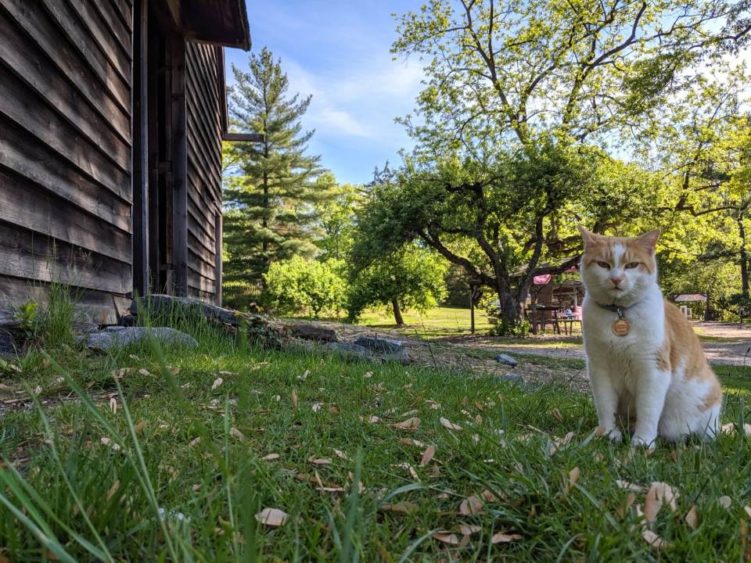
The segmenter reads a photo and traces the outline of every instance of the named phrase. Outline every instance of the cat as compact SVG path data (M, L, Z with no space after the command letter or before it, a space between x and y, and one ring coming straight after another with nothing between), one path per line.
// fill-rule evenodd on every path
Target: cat
M617 421L626 422L633 433L631 444L652 447L658 436L671 441L681 440L691 433L710 440L718 433L722 396L719 381L707 362L700 341L678 308L665 301L658 285L655 249L660 232L655 230L634 238L610 237L592 233L580 227L585 248L580 263L580 272L586 291L583 306L582 328L589 376L599 423L598 431L619 443L623 437Z

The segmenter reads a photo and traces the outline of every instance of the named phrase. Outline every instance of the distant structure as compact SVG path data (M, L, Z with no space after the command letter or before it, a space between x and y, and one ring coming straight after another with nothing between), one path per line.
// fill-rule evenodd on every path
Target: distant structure
M17 304L32 298L42 301L51 282L69 285L99 323L113 323L134 294L161 293L195 297L210 303L221 304L221 140L254 140L254 135L228 135L223 46L251 48L245 0L0 0L0 305Z

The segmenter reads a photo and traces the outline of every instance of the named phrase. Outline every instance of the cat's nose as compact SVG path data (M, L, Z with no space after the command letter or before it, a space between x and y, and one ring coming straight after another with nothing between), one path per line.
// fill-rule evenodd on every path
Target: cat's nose
M621 282L622 280L622 278L618 277L610 277L611 282L617 287Z

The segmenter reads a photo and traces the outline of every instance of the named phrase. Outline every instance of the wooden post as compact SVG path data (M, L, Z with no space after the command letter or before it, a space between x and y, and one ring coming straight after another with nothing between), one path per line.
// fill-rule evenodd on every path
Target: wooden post
M133 222L132 226L133 236L133 290L142 296L149 292L149 177L148 98L148 0L140 0L135 3L134 34L135 59L134 64L134 84L132 100L133 110L133 174L132 178L133 196Z
M215 218L215 303L218 307L222 305L222 294L223 272L222 254L223 232L223 217L221 207L216 211Z
M171 85L172 141L173 145L172 156L173 241L174 290L176 296L188 296L188 216L187 173L187 119L186 96L186 43L183 37L176 34L171 42Z

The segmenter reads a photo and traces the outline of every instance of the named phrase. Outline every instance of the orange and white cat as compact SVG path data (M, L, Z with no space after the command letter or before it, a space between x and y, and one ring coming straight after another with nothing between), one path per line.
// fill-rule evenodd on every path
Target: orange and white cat
M585 245L579 270L587 292L583 304L583 332L588 371L598 416L600 431L616 441L623 439L617 421L628 422L633 432L632 444L651 446L658 436L673 441L695 434L705 438L713 438L719 430L719 421L722 399L720 384L705 358L701 344L689 323L675 306L665 301L658 285L655 247L660 231L652 231L635 238L607 237L580 228Z

